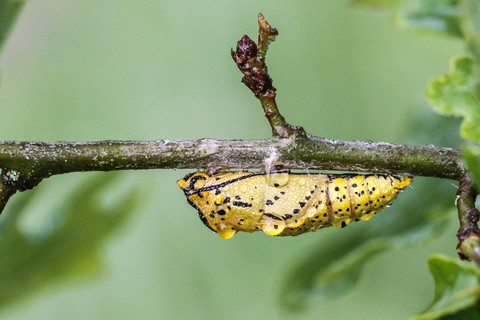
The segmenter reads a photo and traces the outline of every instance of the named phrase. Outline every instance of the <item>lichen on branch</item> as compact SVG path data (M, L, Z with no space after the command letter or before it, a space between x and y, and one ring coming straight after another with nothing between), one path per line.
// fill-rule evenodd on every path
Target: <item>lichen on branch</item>
M275 156L277 160L283 162L288 169L314 169L352 171L431 176L458 180L463 175L465 170L460 158L460 152L456 149L421 146L411 146L359 141L345 141L309 136L308 139L283 139L275 138L260 140L216 140L212 139L186 140L128 141L64 142L32 142L6 141L0 142L0 165L3 177L2 182L20 191L34 187L40 180L54 175L74 172L187 168L193 169L198 168L220 167L225 169L242 167L246 169L263 167L265 159Z

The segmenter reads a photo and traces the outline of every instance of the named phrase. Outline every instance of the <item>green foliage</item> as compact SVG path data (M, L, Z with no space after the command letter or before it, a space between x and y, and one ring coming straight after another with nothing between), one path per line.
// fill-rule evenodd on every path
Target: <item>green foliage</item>
M0 0L0 52L21 10L25 2L24 0Z
M434 108L442 114L463 117L460 129L460 134L463 138L478 142L480 141L480 68L479 55L480 49L479 6L478 1L464 0L444 0L440 1L428 0L418 0L413 8L407 10L398 17L399 24L407 29L437 35L445 35L458 37L464 40L473 57L460 57L452 59L448 73L434 78L427 87L427 97ZM480 273L478 269L469 264L443 257L433 257L428 263L436 284L435 299L425 312L412 319L473 319L480 318L480 314L476 306L480 297L479 277ZM480 146L473 144L467 144L462 147L462 153L465 164L476 184L480 187Z
M465 41L473 57L477 58L477 64L480 59L480 2L476 0L463 0L462 5L462 9L466 16L462 22L462 28L464 36ZM476 79L479 84L480 80Z
M437 255L430 258L428 263L430 271L435 281L435 293L434 298L430 306L421 314L412 318L411 320L455 319L462 320L478 319L480 316L477 306L477 302L480 298L480 270L476 267L469 263L461 261L445 256Z
M462 37L461 22L461 11L459 7L460 0L418 0L413 1L413 5L409 6L399 14L397 16L395 21L397 25L407 30L430 35L440 35L458 37Z
M380 8L384 9L385 8L396 8L401 6L404 5L407 0L351 0L352 5L360 7Z
M135 204L135 193L125 195L112 206L100 205L103 196L116 186L104 175L89 180L78 188L69 196L61 200L61 216L52 220L50 225L33 236L23 232L19 225L30 201L34 198L35 192L29 192L9 210L9 214L3 217L0 236L0 284L0 307L4 307L12 301L46 287L56 281L78 277L90 276L100 272L101 260L98 253L101 243L127 219Z
M479 145L467 144L462 147L462 153L463 159L468 170L470 174L474 180L478 189L480 190L480 147Z
M363 238L352 242L351 239L346 239L333 243L327 248L322 246L310 253L286 275L284 283L280 293L280 305L290 311L300 311L305 308L312 299L321 300L332 298L345 293L353 287L359 279L364 265L375 255L391 247L391 243L384 239L372 240Z
M477 97L474 85L473 72L474 64L472 59L467 57L461 57L452 59L449 72L445 75L439 76L431 81L427 89L427 96L432 105L442 114L460 116L464 117L460 130L462 137L475 141L480 141L480 102Z
M465 138L476 142L480 141L480 32L480 6L478 1L464 0L416 0L399 14L396 19L397 24L407 30L430 35L450 36L460 38L464 40L473 58L469 57L452 58L449 72L444 75L438 76L430 82L427 88L427 98L435 109L442 114L463 117L460 129L460 135ZM480 273L478 269L469 264L445 257L433 257L429 262L429 266L436 283L435 299L425 312L412 319L475 319L480 318L480 314L476 306L480 297L479 277ZM480 188L480 146L473 144L469 144L462 147L463 158L469 172Z

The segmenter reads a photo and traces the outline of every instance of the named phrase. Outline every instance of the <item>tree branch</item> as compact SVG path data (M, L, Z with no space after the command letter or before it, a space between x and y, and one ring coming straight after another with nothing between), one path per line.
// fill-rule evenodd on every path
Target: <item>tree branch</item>
M283 162L287 168L333 170L392 173L410 175L418 175L454 179L459 179L464 173L459 151L454 149L397 145L385 143L351 142L309 136L305 138L287 139L274 138L263 140L234 140L230 141L207 139L188 141L177 140L141 141L58 142L53 143L41 142L0 142L0 167L3 173L3 183L18 190L31 189L43 179L53 175L72 172L180 168L207 168L211 167L234 168L258 168L264 166L265 159L271 159Z
M460 224L460 227L457 234L459 241L457 248L460 250L459 254L462 259L466 259L474 261L480 267L480 230L478 227L478 222L480 218L480 212L475 207L475 202L477 195L473 182L467 174L460 182L457 194L458 197L457 202L457 207Z

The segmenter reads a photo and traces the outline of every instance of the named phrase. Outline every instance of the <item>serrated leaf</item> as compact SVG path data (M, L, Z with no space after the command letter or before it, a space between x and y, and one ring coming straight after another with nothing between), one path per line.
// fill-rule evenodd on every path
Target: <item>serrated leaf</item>
M468 144L462 147L462 156L469 173L475 182L478 190L480 190L480 145Z
M460 0L417 0L412 3L412 5L404 11L398 14L395 21L398 26L407 30L429 35L440 35L447 36L462 37L461 23L460 14L461 16L459 5Z
M98 252L99 244L105 240L109 234L120 226L133 210L135 199L133 192L125 195L114 205L110 207L99 205L101 195L111 188L111 180L102 174L75 189L72 195L63 200L62 211L59 217L50 222L51 227L44 231L44 235L33 237L20 229L20 219L26 212L24 203L10 209L21 211L10 211L8 216L3 217L6 221L2 226L2 231L0 235L0 288L0 307L6 306L10 302L32 293L53 283L67 278L91 276L96 274L100 271L101 263ZM27 197L31 199L34 192L30 191Z
M462 314L465 316L471 316L474 311L472 309L476 304L480 297L480 271L470 263L464 262L457 259L439 255L436 255L429 258L428 265L435 282L435 293L434 298L430 306L421 314L411 318L411 320L422 320L439 319L449 315L455 319L463 319L456 317ZM474 318L464 318L467 319L476 319Z
M24 0L0 0L0 52L21 10L25 2Z
M427 97L436 110L443 114L463 117L464 119L461 125L460 132L462 137L475 141L480 141L480 101L478 100L473 77L473 69L474 67L473 60L467 57L460 57L451 60L451 64L449 72L445 75L437 77L431 81L427 88Z

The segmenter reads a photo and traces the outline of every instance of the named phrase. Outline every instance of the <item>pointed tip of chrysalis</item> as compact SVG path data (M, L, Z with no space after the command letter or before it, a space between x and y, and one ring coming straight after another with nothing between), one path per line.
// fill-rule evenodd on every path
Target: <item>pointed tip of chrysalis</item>
M405 188L409 185L410 185L413 180L413 178L411 177L406 177L403 181L396 183L395 182L394 188L399 189L401 189L400 190Z

